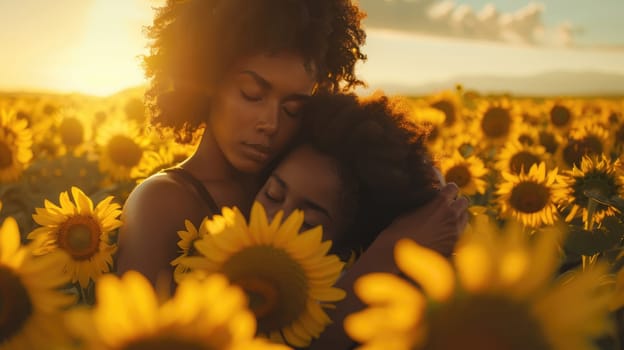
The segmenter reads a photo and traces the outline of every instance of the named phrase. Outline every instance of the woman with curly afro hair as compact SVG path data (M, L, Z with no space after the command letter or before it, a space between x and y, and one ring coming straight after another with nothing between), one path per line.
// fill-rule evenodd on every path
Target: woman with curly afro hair
M195 152L177 167L151 176L134 189L124 205L117 260L117 270L120 275L129 270L138 270L154 284L161 278L171 279L172 271L170 263L177 255L177 231L183 229L186 218L198 226L204 217L220 212L221 206L238 206L243 212L248 211L269 167L294 139L303 121L300 111L313 93L346 91L361 84L354 71L355 63L366 58L360 49L366 39L360 23L364 15L350 0L169 0L157 12L147 34L151 41L149 54L144 57L144 69L151 83L145 95L153 129L165 132L173 131L179 141L188 142L201 132L201 140Z
M304 230L321 224L324 238L332 240L332 251L346 260L354 253L365 252L338 282L338 286L348 291L346 299L338 303L333 311L329 310L334 324L313 344L314 348L344 349L352 345L342 328L342 318L363 306L352 293L353 281L366 272L398 272L393 260L393 246L399 238L408 237L423 245L447 255L451 252L459 234L466 226L468 201L464 198L454 199L458 188L454 185L442 186L424 142L427 132L412 122L397 100L378 94L362 99L353 94L321 94L313 97L303 110L304 120L302 135L273 171L257 195L256 200L263 204L269 217L281 210L286 215L296 209L304 210Z

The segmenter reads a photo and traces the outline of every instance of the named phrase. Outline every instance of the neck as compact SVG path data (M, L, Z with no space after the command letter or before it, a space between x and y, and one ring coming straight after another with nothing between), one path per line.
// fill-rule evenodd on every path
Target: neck
M235 205L244 211L250 206L259 188L261 179L258 175L245 173L241 172L232 166L232 165L225 156L217 143L210 129L207 127L204 132L201 140L196 150L181 166L190 172L205 185L220 205Z

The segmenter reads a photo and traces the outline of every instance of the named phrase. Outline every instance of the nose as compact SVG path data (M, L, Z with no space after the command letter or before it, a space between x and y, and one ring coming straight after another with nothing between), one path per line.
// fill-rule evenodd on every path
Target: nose
M278 131L279 127L279 106L276 104L268 104L264 110L260 113L258 118L256 127L258 131L270 136L274 134Z

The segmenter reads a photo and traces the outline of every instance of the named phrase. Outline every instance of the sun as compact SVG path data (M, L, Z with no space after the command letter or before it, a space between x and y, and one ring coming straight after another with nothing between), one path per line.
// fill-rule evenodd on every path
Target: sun
M57 54L61 58L49 64L46 85L53 87L57 90L69 92L79 92L99 96L107 96L129 87L146 84L139 56L146 53L147 39L143 34L143 27L149 25L153 14L152 7L165 1L149 1L137 0L117 1L95 0L90 2L90 9L83 15L81 34L71 42L66 43L65 47Z

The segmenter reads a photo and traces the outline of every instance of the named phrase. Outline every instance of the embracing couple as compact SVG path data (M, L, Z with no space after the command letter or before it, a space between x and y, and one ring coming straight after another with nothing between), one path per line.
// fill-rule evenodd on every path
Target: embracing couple
M188 219L197 227L206 216L218 214L222 206L235 207L248 214L254 200L262 203L270 217L281 209L287 215L296 208L304 211L305 227L322 225L324 238L334 241L332 252L346 260L354 251L360 256L336 284L349 294L331 313L334 322L311 347L346 349L352 344L342 330L342 318L362 306L352 292L353 282L361 275L372 272L398 272L393 259L393 246L398 239L406 237L448 256L467 221L467 200L457 197L457 185L443 185L424 145L425 131L407 118L406 112L392 99L382 95L361 98L348 91L363 83L356 77L355 64L366 58L361 49L366 37L360 23L365 14L349 0L171 0L158 11L148 31L152 49L143 61L151 84L146 96L156 130L173 130L180 142L189 142L198 130L203 130L197 149L189 158L177 166L152 176L135 188L125 203L119 239L118 274L133 270L141 271L154 285L160 276L173 276L171 263L178 255L178 231L184 229L184 221Z

